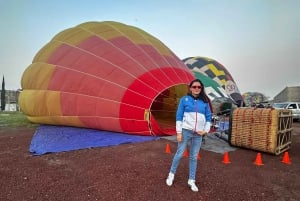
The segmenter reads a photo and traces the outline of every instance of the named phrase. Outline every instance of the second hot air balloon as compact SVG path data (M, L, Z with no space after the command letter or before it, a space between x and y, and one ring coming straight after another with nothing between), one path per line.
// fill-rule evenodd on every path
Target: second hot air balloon
M183 59L183 61L190 70L195 73L197 72L202 74L210 78L219 84L220 87L224 89L226 93L231 99L235 101L235 104L239 106L243 106L244 105L243 98L233 78L226 68L221 64L215 60L207 57L201 57L197 56L199 57L190 57Z

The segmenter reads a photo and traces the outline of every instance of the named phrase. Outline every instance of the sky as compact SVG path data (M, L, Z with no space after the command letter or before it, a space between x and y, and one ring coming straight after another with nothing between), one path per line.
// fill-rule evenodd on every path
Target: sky
M160 40L181 59L196 56L208 57L219 62L229 71L242 94L248 92L261 92L271 100L286 87L295 86L300 86L300 26L300 1L296 0L143 0L80 0L0 0L0 77L5 76L5 90L16 90L21 88L21 80L23 72L31 64L34 57L40 49L50 41L55 35L64 30L89 21L115 21L140 28Z

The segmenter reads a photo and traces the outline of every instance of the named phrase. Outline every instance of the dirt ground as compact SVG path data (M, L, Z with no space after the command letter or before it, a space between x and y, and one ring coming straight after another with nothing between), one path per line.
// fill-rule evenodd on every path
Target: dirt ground
M288 152L292 164L288 165L281 162L283 154L277 156L270 154L262 153L263 166L253 165L258 152L241 148L229 153L230 164L222 163L223 155L203 150L200 151L201 158L198 164L197 182L199 189L198 193L193 192L187 187L188 171L188 159L183 157L177 172L173 186L169 187L164 183L168 173L172 158L176 149L176 143L161 139L154 141L101 148L86 149L75 151L47 154L40 156L32 156L28 150L35 128L10 128L0 127L0 201L25 201L29 200L50 201L73 201L118 200L140 201L144 200L159 201L179 200L228 201L232 200L239 201L295 201L300 199L300 122L294 122L293 126L292 147ZM171 154L164 153L167 142L171 147Z

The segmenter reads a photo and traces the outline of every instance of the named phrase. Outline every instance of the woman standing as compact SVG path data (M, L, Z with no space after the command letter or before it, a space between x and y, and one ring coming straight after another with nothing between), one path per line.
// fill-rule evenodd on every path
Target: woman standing
M168 177L166 180L166 184L170 187L173 183L174 177L181 158L182 158L183 154L187 147L188 143L190 143L189 168L189 175L188 184L193 192L197 192L198 188L195 183L196 172L197 166L197 158L201 145L202 141L202 137L208 133L210 129L211 123L211 112L209 104L209 99L205 93L203 83L198 79L196 79L191 82L189 86L190 92L185 96L181 98L177 109L176 118L176 128L178 145L176 153L174 156Z

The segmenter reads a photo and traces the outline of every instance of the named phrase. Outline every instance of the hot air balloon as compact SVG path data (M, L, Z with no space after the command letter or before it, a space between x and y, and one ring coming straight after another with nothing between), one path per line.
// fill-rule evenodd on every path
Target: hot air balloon
M263 94L259 92L247 92L243 94L243 97L246 105L251 106L258 104L260 104L264 102L268 101L268 98Z
M205 57L190 57L183 59L183 61L189 69L193 72L198 72L212 79L220 85L225 91L227 95L235 101L235 102L238 106L242 106L243 104L243 98L238 89L238 88L231 75L224 66L215 60Z
M180 97L187 93L189 82L194 79L193 74L175 54L159 40L148 33L136 27L112 21L103 22L87 22L65 30L59 33L37 53L31 65L26 68L22 76L21 84L23 90L19 98L19 103L22 110L27 116L29 120L35 123L81 127L140 135L175 135L175 115Z

